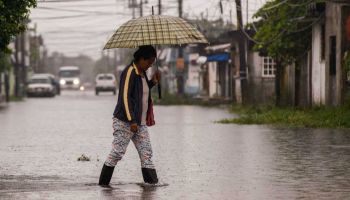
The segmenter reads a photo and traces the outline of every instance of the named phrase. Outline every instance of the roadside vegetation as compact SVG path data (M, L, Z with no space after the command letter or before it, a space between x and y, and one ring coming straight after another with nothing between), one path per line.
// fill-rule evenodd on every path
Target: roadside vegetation
M222 123L249 124L268 124L281 126L294 127L319 128L350 128L350 103L344 104L346 105L335 107L318 107L305 109L299 108L293 108L289 107L281 108L273 106L243 106L233 105L231 108L231 112L238 114L240 116L238 118L228 119L224 119L217 122Z

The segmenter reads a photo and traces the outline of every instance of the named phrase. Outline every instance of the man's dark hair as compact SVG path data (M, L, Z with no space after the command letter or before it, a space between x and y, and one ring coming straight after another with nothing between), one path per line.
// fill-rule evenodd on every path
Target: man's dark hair
M138 50L134 53L133 58L134 56L134 61L136 62L140 60L141 58L148 59L154 57L156 57L157 53L156 54L156 50L153 46L149 45L142 45L144 46L140 46Z

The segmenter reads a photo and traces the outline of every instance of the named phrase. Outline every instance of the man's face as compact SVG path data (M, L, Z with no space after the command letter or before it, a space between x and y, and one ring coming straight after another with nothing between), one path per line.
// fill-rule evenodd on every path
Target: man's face
M146 71L147 69L151 67L155 60L155 57L152 57L148 59L141 58L140 61L140 63L142 70Z

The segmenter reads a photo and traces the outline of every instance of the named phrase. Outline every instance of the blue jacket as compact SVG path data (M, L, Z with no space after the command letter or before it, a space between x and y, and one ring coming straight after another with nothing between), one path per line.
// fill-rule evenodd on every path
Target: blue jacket
M142 110L142 106L143 86L141 76L141 72L145 77L149 86L148 105L151 101L151 88L155 85L152 81L148 80L146 73L143 71L139 71L134 63L126 67L123 71L120 77L119 91L118 96L118 101L114 111L113 116L125 122L132 123L136 123L139 125L141 124Z

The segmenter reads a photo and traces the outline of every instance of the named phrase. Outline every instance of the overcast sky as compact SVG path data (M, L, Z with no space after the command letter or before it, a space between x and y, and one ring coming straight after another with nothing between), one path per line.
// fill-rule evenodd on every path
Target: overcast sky
M68 56L75 56L81 54L91 56L94 60L100 57L103 46L116 29L121 25L132 18L132 9L128 7L129 0L38 0L37 8L33 9L30 16L32 21L31 25L37 24L37 33L42 35L49 53L56 51L63 53ZM223 17L225 21L231 20L236 24L236 16L234 0L221 0L223 5L223 14L221 14L219 4L220 0L183 0L183 15L192 18L200 18L201 15L206 18L211 19L217 19ZM244 22L247 18L246 6L248 1L248 20L257 9L261 7L265 0L242 0ZM178 0L162 0L162 15L178 16ZM143 12L145 16L151 14L151 7L154 6L156 14L158 11L158 0L143 0L144 3ZM136 17L140 17L140 11L136 8L135 13Z

